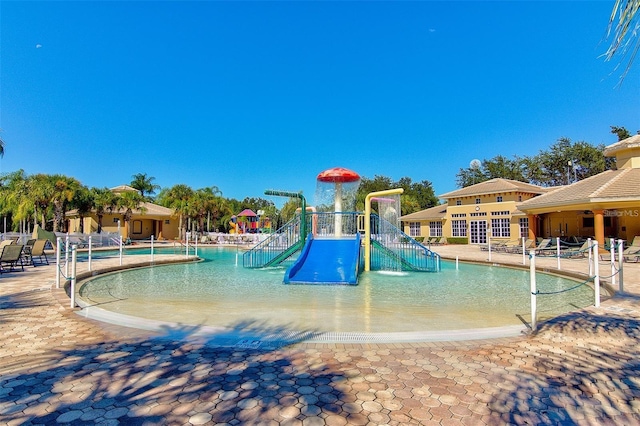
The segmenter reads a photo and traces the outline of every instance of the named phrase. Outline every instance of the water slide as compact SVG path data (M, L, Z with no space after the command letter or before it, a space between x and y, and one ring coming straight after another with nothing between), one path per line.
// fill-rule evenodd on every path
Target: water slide
M305 244L300 255L296 261L287 271L284 278L284 283L327 284L347 284L356 285L358 277L360 253L360 233L354 237L348 238L314 238L311 234Z

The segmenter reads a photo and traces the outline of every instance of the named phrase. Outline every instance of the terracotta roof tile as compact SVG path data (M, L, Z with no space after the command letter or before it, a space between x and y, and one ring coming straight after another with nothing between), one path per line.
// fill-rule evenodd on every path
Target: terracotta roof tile
M432 219L441 219L445 217L448 205L446 203L426 209L403 216L400 219L403 221L414 221Z
M551 206L558 206L588 202L607 201L613 201L633 199L640 200L640 169L631 169L611 170L607 171L567 186L561 187L545 194L525 201L519 205L521 209L526 211L527 209Z
M499 178L495 178L490 180L473 185L440 195L439 198L447 199L459 197L464 197L499 193L516 192L524 192L538 194L543 194L549 190L540 186L513 180Z

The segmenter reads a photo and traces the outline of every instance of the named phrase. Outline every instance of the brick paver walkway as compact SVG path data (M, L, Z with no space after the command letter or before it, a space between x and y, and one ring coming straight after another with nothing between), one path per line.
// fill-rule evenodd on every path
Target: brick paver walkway
M640 424L640 304L640 265L629 265L625 270L625 295L606 300L599 309L590 308L561 316L542 325L538 335L496 340L407 344L299 344L271 351L210 347L183 338L190 328L169 329L164 336L88 320L69 310L67 295L53 288L55 267L42 266L0 276L0 424L232 424L332 425L479 424L550 424L621 425ZM488 255L475 247L438 247L443 255L481 261ZM493 254L492 263L519 263L519 256ZM563 270L585 271L585 262L563 260ZM539 267L555 268L555 259L542 259ZM105 267L114 260L94 262L94 268Z

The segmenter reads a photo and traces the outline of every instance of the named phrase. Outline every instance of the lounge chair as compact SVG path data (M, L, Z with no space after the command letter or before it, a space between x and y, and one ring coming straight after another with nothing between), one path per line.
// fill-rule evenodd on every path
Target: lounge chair
M22 257L24 245L11 244L4 246L0 255L0 273L5 272L5 264L9 266L9 268L7 272L16 269L18 262L22 271L24 271L23 256Z
M0 253L2 249L2 248L8 245L14 244L15 242L14 240L10 239L6 240L4 240L0 242Z
M551 238L547 238L540 240L540 241L535 247L531 247L529 251L533 251L535 250L537 255L549 255L549 253L554 252L555 252L556 248L556 247L551 244Z
M49 240L37 240L27 253L27 251L25 251L26 264L36 266L35 260L33 259L38 258L39 264L49 264L47 256L46 257L45 247L48 241Z
M572 247L565 249L561 249L560 256L564 258L585 258L591 247L589 241L587 240L579 247Z

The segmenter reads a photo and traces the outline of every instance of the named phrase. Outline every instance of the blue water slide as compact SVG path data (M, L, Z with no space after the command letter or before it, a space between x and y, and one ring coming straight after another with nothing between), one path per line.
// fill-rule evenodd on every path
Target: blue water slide
M300 255L293 265L285 272L284 283L309 284L357 284L360 260L360 233L350 238L317 239L310 235L305 244Z

